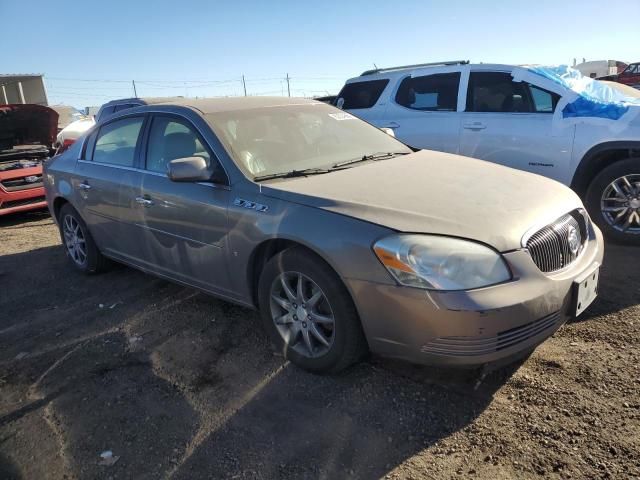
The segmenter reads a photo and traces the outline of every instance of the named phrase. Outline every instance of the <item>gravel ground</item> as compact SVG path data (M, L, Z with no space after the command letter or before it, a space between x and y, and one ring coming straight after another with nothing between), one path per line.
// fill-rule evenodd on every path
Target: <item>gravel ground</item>
M0 478L192 479L205 478L535 478L636 478L640 476L640 376L638 345L640 338L640 272L637 249L609 245L602 274L600 298L580 320L566 325L523 362L493 372L481 382L478 372L444 371L373 358L338 376L315 376L297 369L272 352L253 312L124 267L116 267L106 274L88 277L78 274L67 264L54 224L46 214L33 213L0 220ZM113 451L111 465L101 465L101 451Z

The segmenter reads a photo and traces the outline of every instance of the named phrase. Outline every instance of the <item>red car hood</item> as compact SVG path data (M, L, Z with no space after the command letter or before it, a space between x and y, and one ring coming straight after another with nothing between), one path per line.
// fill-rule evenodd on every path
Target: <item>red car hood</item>
M0 105L0 150L8 150L17 145L39 144L50 148L56 140L58 115L53 109L43 106L31 104L11 104L9 105Z

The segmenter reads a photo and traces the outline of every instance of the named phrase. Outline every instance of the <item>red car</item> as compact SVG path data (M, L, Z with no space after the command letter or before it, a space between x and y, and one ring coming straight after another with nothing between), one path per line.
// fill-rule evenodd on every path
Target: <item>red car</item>
M628 65L623 71L618 74L614 75L610 75L603 77L597 78L600 80L608 80L613 81L627 85L632 86L630 87L640 88L640 62L636 62Z
M42 163L54 153L52 148L56 138L58 115L54 110L44 106L27 104L28 105L0 105L0 215L42 208L46 207L45 194L42 181Z
M631 86L636 86L636 87L640 85L640 63L633 63L628 65L626 69L618 75L617 82L625 84Z

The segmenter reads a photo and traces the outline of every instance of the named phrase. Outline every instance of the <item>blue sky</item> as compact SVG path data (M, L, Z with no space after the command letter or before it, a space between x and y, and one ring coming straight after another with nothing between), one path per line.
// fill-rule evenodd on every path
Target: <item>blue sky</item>
M640 0L554 1L517 2L496 0L401 1L356 0L290 1L161 1L110 0L101 2L58 0L0 0L2 73L44 73L50 102L79 106L98 105L110 99L133 95L130 81L135 78L139 96L187 95L191 96L242 95L241 75L246 77L248 94L286 94L285 74L290 74L292 95L317 95L337 92L344 80L374 66L386 66L452 59L468 59L473 62L566 64L577 58L640 61L638 19L640 15Z

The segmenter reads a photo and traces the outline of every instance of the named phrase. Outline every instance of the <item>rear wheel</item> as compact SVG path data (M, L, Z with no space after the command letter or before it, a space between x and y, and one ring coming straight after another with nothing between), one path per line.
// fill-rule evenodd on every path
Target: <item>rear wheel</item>
M622 243L640 245L640 158L629 158L615 163L602 170L592 181L587 192L585 202L591 216L595 223L600 227L607 238Z
M60 211L58 220L61 238L66 253L73 266L84 273L97 273L106 269L108 265L108 261L99 251L85 223L75 209L69 204L65 204Z
M276 347L290 361L300 367L313 372L336 372L344 369L362 357L367 351L366 342L355 307L349 294L338 275L319 258L302 248L292 248L276 255L266 264L259 281L259 307L264 326Z

